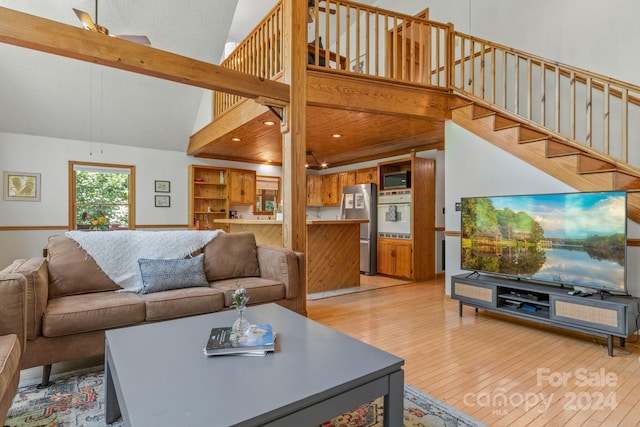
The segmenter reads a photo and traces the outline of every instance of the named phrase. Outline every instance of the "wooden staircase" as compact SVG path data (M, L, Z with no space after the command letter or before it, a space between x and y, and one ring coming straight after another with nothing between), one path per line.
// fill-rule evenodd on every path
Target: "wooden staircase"
M617 162L577 143L562 139L551 133L534 127L474 102L472 102L452 108L452 119L454 123L477 135L580 191L601 191L624 190L628 192L627 214L630 219L640 223L640 171L630 165Z

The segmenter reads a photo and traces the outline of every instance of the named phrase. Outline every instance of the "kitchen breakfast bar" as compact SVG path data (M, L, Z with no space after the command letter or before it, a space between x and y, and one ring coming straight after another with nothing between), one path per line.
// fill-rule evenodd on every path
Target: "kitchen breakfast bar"
M360 286L360 225L368 220L326 220L316 219L306 221L307 227L307 247L305 252L307 281L307 294L311 294ZM282 246L282 221L276 220L219 219L214 221L229 232L251 232L255 235L257 244Z

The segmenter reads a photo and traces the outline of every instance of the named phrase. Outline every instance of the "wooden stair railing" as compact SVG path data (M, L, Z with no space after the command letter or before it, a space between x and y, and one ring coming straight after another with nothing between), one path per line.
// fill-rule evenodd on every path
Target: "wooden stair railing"
M607 158L596 152L530 126L487 107L471 102L452 109L452 118L453 122L510 153L524 160L548 174L572 186L580 191L600 191L623 190L628 192L627 214L630 219L640 223L640 173L635 172L627 165Z
M466 98L516 118L551 136L557 136L579 149L583 146L592 155L614 163L632 175L640 173L640 148L637 143L640 139L640 130L634 124L640 122L640 87L608 77L543 58L505 46L458 32L454 32L451 45L452 55L450 90Z

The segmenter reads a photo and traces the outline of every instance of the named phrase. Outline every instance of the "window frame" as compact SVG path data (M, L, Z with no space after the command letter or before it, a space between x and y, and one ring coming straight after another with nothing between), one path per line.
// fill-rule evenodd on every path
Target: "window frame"
M79 161L69 161L68 183L69 187L68 214L68 226L69 230L77 230L76 213L76 166L87 167L99 169L129 169L128 190L128 230L136 230L135 217L135 166L118 164L98 163Z
M256 175L256 181L255 188L256 186L255 197L252 210L254 215L273 215L278 210L279 206L279 201L281 197L280 192L281 178L277 176L268 176ZM262 210L260 211L256 210L257 200L261 196L260 191L258 188L259 182L260 180L277 182L277 186L275 198L275 211L270 211ZM264 200L262 204L264 208Z

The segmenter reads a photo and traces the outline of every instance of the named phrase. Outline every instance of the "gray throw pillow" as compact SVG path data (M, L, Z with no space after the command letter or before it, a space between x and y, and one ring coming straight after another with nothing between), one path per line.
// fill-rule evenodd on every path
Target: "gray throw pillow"
M195 257L182 259L138 259L143 286L142 294L193 287L208 287L209 285L205 275L203 262L204 258L204 253Z

